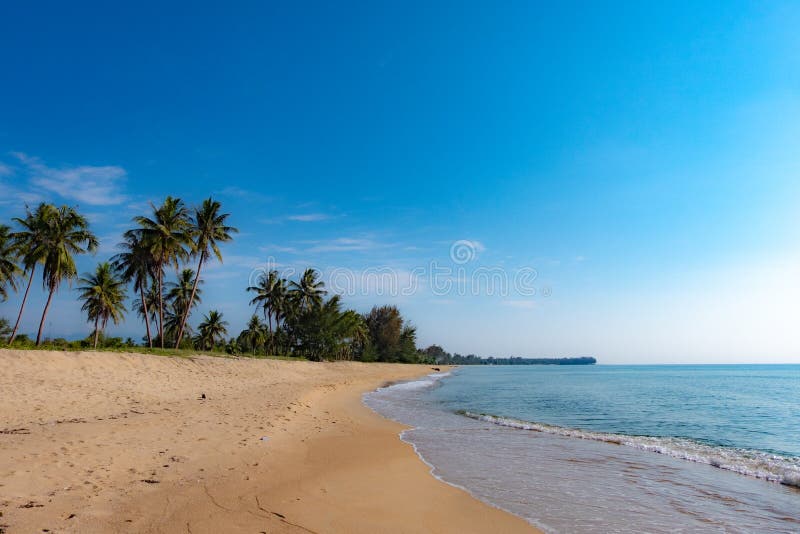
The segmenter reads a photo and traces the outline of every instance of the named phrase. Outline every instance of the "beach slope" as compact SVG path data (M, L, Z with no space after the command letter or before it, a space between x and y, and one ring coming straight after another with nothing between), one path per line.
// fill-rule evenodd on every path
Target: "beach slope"
M0 350L0 526L8 532L349 532L535 532L532 527L520 519L475 500L465 492L436 480L410 446L397 438L402 426L379 417L361 403L361 394L388 381L413 378L430 372L428 367L381 364L297 362L204 357L185 358L98 352L74 353Z

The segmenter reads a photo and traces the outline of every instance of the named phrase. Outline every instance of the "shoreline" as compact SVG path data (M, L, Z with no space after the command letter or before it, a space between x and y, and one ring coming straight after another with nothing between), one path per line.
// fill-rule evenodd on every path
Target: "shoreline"
M18 531L101 532L340 532L538 532L532 525L432 476L427 465L399 435L406 427L382 417L361 402L363 394L389 381L408 380L431 373L429 366L343 362L322 363L201 357L180 360L148 355L93 352L73 353L0 350L0 391L5 391L0 408L0 495L0 523L10 533Z

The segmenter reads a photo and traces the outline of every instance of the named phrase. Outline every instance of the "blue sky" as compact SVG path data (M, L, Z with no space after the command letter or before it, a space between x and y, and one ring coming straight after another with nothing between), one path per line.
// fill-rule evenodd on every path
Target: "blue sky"
M0 218L22 215L23 203L44 200L80 206L102 240L99 254L79 260L82 273L110 255L131 218L170 193L194 204L210 194L221 200L242 234L224 250L226 263L208 268L202 310L221 309L237 333L251 313L245 288L251 273L271 257L281 269L319 268L327 275L393 270L401 282L434 265L448 267L455 282L482 268L514 275L535 268L534 294L439 294L424 275L413 294L389 295L368 283L345 301L362 312L375 303L396 303L418 328L420 344L439 343L451 351L483 355L596 356L603 362L800 362L800 253L800 6L793 2L587 3L368 2L333 5L322 3L131 4L31 3L4 6L0 18ZM46 326L49 335L82 336L89 332L72 291L62 290ZM44 298L37 288L24 317L24 332L35 331ZM450 260L451 245L467 241L475 256L464 266ZM132 317L113 332L139 338L143 327ZM0 305L0 316L15 318L19 295Z

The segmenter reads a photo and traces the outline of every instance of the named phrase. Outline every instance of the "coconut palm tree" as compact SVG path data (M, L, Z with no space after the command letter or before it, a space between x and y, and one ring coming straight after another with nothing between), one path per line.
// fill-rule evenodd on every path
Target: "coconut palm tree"
M17 291L16 278L21 272L17 264L18 258L18 252L14 242L11 236L11 228L5 225L0 225L0 301L5 301L8 297L8 288L10 287L13 291Z
M353 359L353 356L359 356L364 350L369 342L369 331L362 315L353 310L347 310L342 315L339 323L340 333L345 343L345 346L341 353L344 359Z
M200 296L203 290L195 286L195 283L202 285L203 281L196 278L195 271L190 268L184 268L178 275L176 282L167 282L165 285L166 293L165 297L171 305L178 316L177 328L173 331L176 335L179 333L182 323L184 315L189 315L184 313L190 306L195 307L203 301ZM193 300L192 298L193 292L195 293Z
M298 340L297 350L308 358L316 360L329 359L352 359L353 355L361 353L369 334L363 319L359 314L352 310L342 310L342 304L340 295L335 295L320 306L301 312L297 319L289 323Z
M180 261L186 259L194 247L191 230L188 210L183 202L179 199L168 196L162 205L157 207L151 203L152 217L140 216L133 219L140 226L133 231L146 246L154 260L153 264L156 276L158 300L158 324L160 345L164 349L164 268L168 265L174 265L177 270Z
M46 219L45 238L46 254L43 261L43 284L48 291L48 297L42 315L37 336L36 346L40 345L44 326L52 298L64 280L70 282L78 275L73 255L96 251L98 241L94 234L88 230L89 224L86 218L81 215L73 208L66 206L62 206Z
M97 348L100 330L105 330L109 318L117 325L124 317L126 310L124 303L126 297L125 282L117 273L111 263L103 262L98 265L94 273L84 275L79 281L83 286L78 288L80 292L79 299L84 301L82 308L87 314L89 320L94 322L94 348Z
M133 309L139 318L145 322L149 334L151 325L155 324L157 329L158 313L158 300L157 289L155 281L151 279L150 284L144 295L144 299L138 301L133 305ZM148 337L150 348L152 348L153 339Z
M29 293L34 277L37 265L43 262L47 251L47 247L45 239L45 233L47 229L47 220L57 211L52 204L40 203L36 210L32 212L26 207L26 218L13 218L20 230L11 234L15 247L28 280L16 322L8 340L8 344L13 343L18 331Z
M183 314L182 313L174 302L169 302L165 305L164 318L164 331L165 341L171 343L176 339L181 323ZM186 324L186 332L191 336L192 330L190 326Z
M204 318L202 322L198 325L200 346L201 349L213 349L218 340L223 340L227 333L228 322L224 321L222 313L212 309Z
M287 280L278 276L277 270L270 270L268 273L260 275L257 281L257 285L248 287L247 291L255 292L256 296L250 301L250 304L262 308L269 332L270 350L274 350L274 338L273 334L279 329L281 321L286 317L288 305L288 299ZM275 327L273 330L273 316L275 321Z
M319 274L314 268L307 268L304 272L299 282L292 281L290 284L290 290L292 297L298 305L301 311L305 311L313 308L317 308L322 305L322 301L327 292L324 288L324 283L319 278Z
M204 201L200 207L195 209L191 230L194 237L193 250L198 259L198 265L188 305L184 311L181 324L176 341L176 349L179 344L183 335L183 331L195 298L200 275L203 265L213 254L222 264L222 257L219 247L220 243L228 242L232 240L231 234L237 233L238 229L224 224L229 215L220 213L221 204L210 197Z
M267 338L266 326L260 320L256 314L253 314L247 325L246 329L238 336L250 346L253 354L254 354L257 347L264 344Z
M268 324L270 331L272 331L272 319L277 303L278 285L285 285L284 281L280 279L276 270L270 270L268 273L260 275L257 281L257 285L248 287L247 291L256 293L256 296L251 299L250 304L263 309L264 317Z
M9 322L6 318L2 317L0 317L0 337L4 337L10 334L11 330L11 328Z
M154 272L154 262L150 251L136 231L127 231L123 237L124 241L118 245L123 250L112 258L113 265L126 283L132 282L134 291L139 293L140 301L134 308L145 323L149 348L153 347L152 335L150 328L149 311L154 312L156 308L146 300L146 296L154 286L152 282Z

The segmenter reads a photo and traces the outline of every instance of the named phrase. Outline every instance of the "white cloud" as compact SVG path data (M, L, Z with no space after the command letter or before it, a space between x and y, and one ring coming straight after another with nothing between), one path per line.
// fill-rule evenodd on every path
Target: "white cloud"
M248 255L226 254L223 253L223 263L220 264L213 255L209 260L204 269L211 269L216 268L231 267L251 269L261 266L268 260L266 258Z
M320 242L305 251L309 253L328 252L362 251L375 248L380 245L370 239L348 238L339 238L324 242Z
M329 215L321 213L312 213L308 214L303 214L291 215L286 218L291 221L302 222L316 222L326 220L331 218Z
M260 246L259 249L260 251L268 253L277 253L279 252L284 253L295 254L299 252L297 248L293 247L270 244L271 245Z
M89 205L116 205L125 201L126 197L120 192L128 173L120 166L84 166L53 168L46 165L37 158L28 156L22 153L13 153L25 167L30 176L30 185L57 194L63 198L76 200L81 203Z
M215 192L216 195L239 198L243 198L252 201L272 201L271 197L255 191L249 190L236 186L229 186Z
M99 246L97 250L97 254L102 257L107 256L111 256L120 252L118 245L122 241L120 233L110 233L98 236ZM94 225L96 221L89 221Z
M14 170L9 166L1 162L0 163L0 176L10 176L14 174Z
M21 190L11 185L0 180L0 206L11 205L18 206L21 200L25 204L32 205L44 200L44 198L38 193Z

